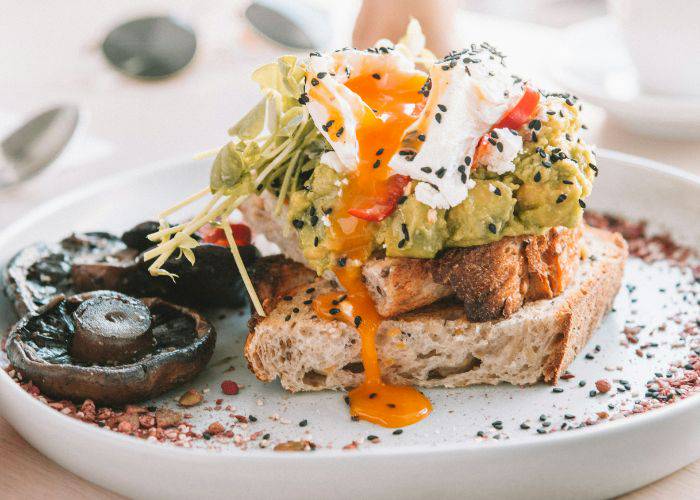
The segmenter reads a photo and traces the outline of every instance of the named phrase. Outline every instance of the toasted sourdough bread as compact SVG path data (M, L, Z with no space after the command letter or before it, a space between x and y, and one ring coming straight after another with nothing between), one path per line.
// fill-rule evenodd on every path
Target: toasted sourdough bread
M380 315L387 317L414 310L455 294L463 303L468 317L475 322L508 317L528 301L550 298L560 294L572 281L578 269L582 226L574 228L559 227L551 229L544 234L504 238L496 242L475 247L449 249L436 259L391 258L376 254L363 265L363 277ZM252 198L240 208L250 225L280 247L285 256L306 265L296 234L285 235L284 213L281 217L274 217L275 198L266 192L260 197Z
M386 319L381 324L377 338L377 349L384 379L390 383L404 385L459 387L473 384L506 382L519 385L534 383L540 379L554 383L586 343L609 309L621 283L627 251L626 244L619 234L586 227L583 238L587 256L580 266L573 283L560 295L552 299L528 303L508 318L495 321L473 322L467 320L463 307L455 302L444 300L414 311ZM267 260L256 280L268 317L252 317L245 352L251 370L262 382L279 378L283 387L293 392L349 388L358 385L363 378L360 357L360 339L355 329L339 321L328 321L318 318L312 309L311 300L319 294L334 290L337 285L278 255Z

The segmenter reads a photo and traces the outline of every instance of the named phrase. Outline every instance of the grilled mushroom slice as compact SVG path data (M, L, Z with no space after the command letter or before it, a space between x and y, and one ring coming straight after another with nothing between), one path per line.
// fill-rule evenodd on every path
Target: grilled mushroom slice
M38 243L25 248L16 254L4 269L3 278L6 293L12 302L18 317L34 311L48 303L58 294L71 295L74 291L72 276L72 263L77 258L89 258L95 261L108 259L127 258L133 259L137 253L130 249L116 236L101 232L83 233L76 233L57 243L48 244Z
M72 279L77 291L114 290L135 296L160 296L181 304L214 307L237 307L246 303L247 295L233 257L228 247L203 242L193 250L196 263L192 264L182 256L171 256L162 267L178 277L174 281L168 277L153 277L148 272L148 263L140 256L120 258L126 256L123 252L111 259L95 258L88 255L74 260L72 268ZM122 240L135 250L142 251L153 245L146 236L158 229L158 223L151 221L139 224L123 234ZM245 266L251 266L260 255L259 251L252 244L238 247Z
M211 357L215 346L216 334L211 324L195 311L155 298L137 299L112 291L100 291L67 297L59 296L37 311L28 314L15 325L8 336L6 350L10 362L26 378L31 380L46 394L52 397L80 401L90 398L100 404L119 405L155 397L192 378L204 368Z
M246 292L229 248L211 244L203 244L193 250L197 262L192 266L184 257L172 256L162 267L180 276L175 282L167 277L152 277L148 271L148 265L139 254L153 244L146 237L158 227L157 222L147 221L136 226L119 237L102 232L75 234L55 244L35 244L20 251L10 262L4 270L5 289L20 317L48 303L54 296L99 290L112 290L139 297L152 296L162 297L180 304L216 307L238 307L246 303ZM245 265L250 267L260 254L253 245L244 245L239 249Z

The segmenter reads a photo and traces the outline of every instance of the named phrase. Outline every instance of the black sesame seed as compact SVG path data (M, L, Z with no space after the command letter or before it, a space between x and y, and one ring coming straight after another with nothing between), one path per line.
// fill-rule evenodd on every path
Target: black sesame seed
M495 224L493 223L489 223L488 225L488 229L492 234L496 234L497 232L497 228Z
M537 142L537 136L535 132L533 131L531 135L531 138L532 142Z
M313 293L315 290L314 286L306 289L306 293L309 294Z
M378 156L382 154L383 154L384 150L384 148L381 148L377 150L376 155Z
M286 322L291 320L291 315L286 315L284 319L285 323Z
M368 399L372 399L376 398L377 394L378 393L370 393L368 397L370 398Z
M579 206L584 209L586 208L586 203L581 199L579 199L578 202Z
M367 440L371 442L375 442L380 440L379 439L376 435L369 435L368 437L367 435Z
M298 307L294 307L292 310L293 314L294 312L295 314L300 312L300 309Z
M441 118L442 118L440 113L436 113L435 116L435 120L439 123L441 123Z
M284 301L292 301L293 297L289 295L285 295L283 298Z
M581 382L580 380L578 384L579 386L580 387L584 387L586 385L586 381L585 380L581 380Z
M467 175L464 173L462 173L461 176L461 182L464 184L468 183L467 182Z
M392 408L396 408L396 405L392 403L388 403L387 406L388 407L394 409Z
M312 86L316 86L319 85L319 81L315 78L312 78L311 81Z
M546 434L547 431L545 429L539 428L537 430L538 435L539 434Z
M466 166L470 166L472 161L472 158L470 156L466 156L464 160Z
M336 137L340 137L343 133L344 131L344 127L341 126L336 133L335 132Z
M556 202L557 203L561 203L567 199L567 197L565 194L561 194L557 197Z
M422 167L421 170L422 172L427 173L431 173L432 171L433 170L429 167Z
M441 104L438 104L437 107L441 110L439 111L445 112L447 111L447 107Z
M536 172L536 173L533 178L535 182L540 182L542 177L540 172Z
M408 224L402 223L401 228L403 235L405 240L410 240L410 237L407 225Z
M501 190L497 187L496 187L493 192L495 195L500 196L502 195Z
M404 195L403 195L398 198L397 203L400 205L404 203L407 199L408 197Z
M526 423L521 423L520 426L521 429L526 430L530 429L530 426Z
M314 226L318 223L319 219L317 215L312 215L310 218L310 223L313 227Z
M423 134L419 134L418 136L418 140L422 142L424 142L426 140L426 136Z
M317 78L319 79L323 79L326 75L328 73L324 72L320 72L317 74Z
M397 429L392 432L393 435L399 435L403 433L403 429Z
M381 160L378 159L374 162L373 167L374 169L378 169L381 164Z
M446 173L446 170L443 166L436 171L436 176L441 179L443 178L445 173Z
M497 142L496 145L496 147L499 152L503 152L504 148L502 143L501 142Z
M304 303L302 304L307 305L311 305L313 303L313 299L308 299L302 302Z
M596 390L593 390L589 391L589 396L591 397L595 397L597 395L597 391Z
M397 247L400 249L404 248L406 244L406 240L404 239L403 239L398 242Z
M359 416L353 415L352 417L351 415L351 420L354 422L358 422L360 420Z
M304 225L304 223L303 221L298 219L294 219L292 222L293 226L297 229L302 229Z
M249 422L257 422L258 418L252 415L249 415L248 418Z
M339 308L331 308L329 311L329 312L331 315L335 315L341 312Z
M354 320L354 324L357 329L361 324L362 322L362 320L361 316L355 316Z
M301 427L306 427L308 425L308 421L305 419L303 420L301 420L298 425Z
M564 389L560 387L554 387L552 390L553 393L560 393L564 392Z
M339 267L343 267L346 265L347 261L347 257L342 257L337 260L337 264Z
M573 185L573 181L566 179L568 180L562 180L563 184L568 185Z
M381 75L377 73L373 73L372 76L373 78L378 80L381 79Z

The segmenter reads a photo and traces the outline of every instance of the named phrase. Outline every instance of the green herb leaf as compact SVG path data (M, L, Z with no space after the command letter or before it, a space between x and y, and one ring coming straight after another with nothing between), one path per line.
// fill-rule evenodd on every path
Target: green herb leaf
M231 141L221 148L215 159L211 169L210 182L210 187L213 194L223 188L233 188L241 178L245 170L245 166L242 158L235 146Z
M229 135L238 137L242 139L254 139L261 133L265 125L268 97L262 99L245 115L233 126L228 131Z

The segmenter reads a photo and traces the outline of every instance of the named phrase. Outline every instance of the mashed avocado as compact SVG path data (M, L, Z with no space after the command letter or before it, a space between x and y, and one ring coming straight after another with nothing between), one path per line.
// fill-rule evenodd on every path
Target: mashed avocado
M375 245L391 257L432 258L445 247L467 247L496 241L504 237L526 234L540 234L555 226L573 227L580 222L585 204L584 200L590 193L597 170L593 152L579 137L581 126L579 114L580 106L572 96L555 94L543 99L537 116L517 132L525 139L523 149L514 160L514 171L499 175L481 167L471 173L473 183L465 200L459 205L448 210L437 210L418 202L413 194L408 193L391 216L376 225ZM334 257L327 241L328 216L336 206L343 183L342 177L328 166L320 165L315 170L303 189L292 193L289 205L289 221L298 233L305 256L318 272L330 267Z

